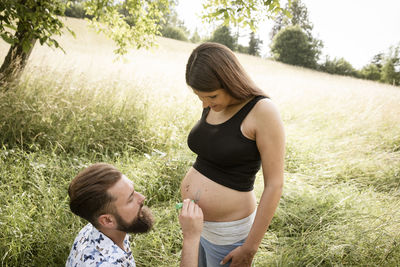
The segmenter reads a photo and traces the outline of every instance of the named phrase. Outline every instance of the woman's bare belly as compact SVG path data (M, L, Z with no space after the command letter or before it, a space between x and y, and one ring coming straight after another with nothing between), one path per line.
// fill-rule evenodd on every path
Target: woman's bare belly
M238 220L248 216L256 209L256 199L253 191L245 192L234 190L219 184L209 179L193 168L190 168L183 180L181 184L181 195L183 200L187 198L196 200L198 204L202 209L204 216L204 220L207 221L222 222Z

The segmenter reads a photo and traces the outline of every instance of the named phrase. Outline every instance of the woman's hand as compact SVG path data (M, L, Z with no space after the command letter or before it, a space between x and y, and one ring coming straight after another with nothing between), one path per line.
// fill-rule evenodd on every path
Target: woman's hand
M221 265L228 263L230 259L231 261L230 267L251 267L251 264L255 254L255 252L250 251L246 250L243 246L240 246L233 250L221 261Z

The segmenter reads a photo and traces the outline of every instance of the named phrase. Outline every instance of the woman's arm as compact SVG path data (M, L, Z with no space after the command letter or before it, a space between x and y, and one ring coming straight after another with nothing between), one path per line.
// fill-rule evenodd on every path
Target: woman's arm
M262 100L254 107L254 115L250 123L254 126L257 145L261 156L264 181L264 188L257 210L255 220L248 236L244 244L234 250L225 257L222 263L224 264L232 259L231 267L241 266L250 266L254 256L269 226L279 202L281 196L283 184L284 162L285 140L283 124L278 111L274 104L269 100Z

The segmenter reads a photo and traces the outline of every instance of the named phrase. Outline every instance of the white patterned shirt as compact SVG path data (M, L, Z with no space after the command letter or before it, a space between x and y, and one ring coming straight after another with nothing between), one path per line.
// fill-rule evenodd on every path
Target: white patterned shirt
M109 238L89 223L81 230L75 239L73 245L66 263L66 267L79 267L84 266L107 267L111 266L136 267L135 262L131 250L130 251L129 235L127 234L124 240L124 246L127 251L123 250L118 246Z

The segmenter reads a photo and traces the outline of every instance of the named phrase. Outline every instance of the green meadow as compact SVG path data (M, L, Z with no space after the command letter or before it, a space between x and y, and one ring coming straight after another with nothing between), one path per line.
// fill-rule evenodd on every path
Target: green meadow
M66 52L36 45L26 69L18 84L6 92L0 92L0 266L64 266L75 236L86 223L69 211L67 188L72 178L83 168L95 162L105 162L113 164L134 181L136 189L147 197L146 203L152 208L156 218L154 230L148 234L132 236L132 250L138 266L179 266L182 238L174 203L180 201L179 184L195 157L187 147L186 136L201 114L201 103L185 84L184 75L187 58L197 45L158 37L159 46L149 50L133 50L123 60L116 60L111 42L87 28L85 22L68 18L67 23L77 34L76 40L68 33L58 39ZM254 266L400 266L400 88L373 82L326 74L246 55L237 54L248 73L278 106L285 125L286 137L285 186L279 207L254 259ZM259 197L264 187L261 171L256 178L256 192ZM4 58L9 47L4 43L0 43L0 58Z

